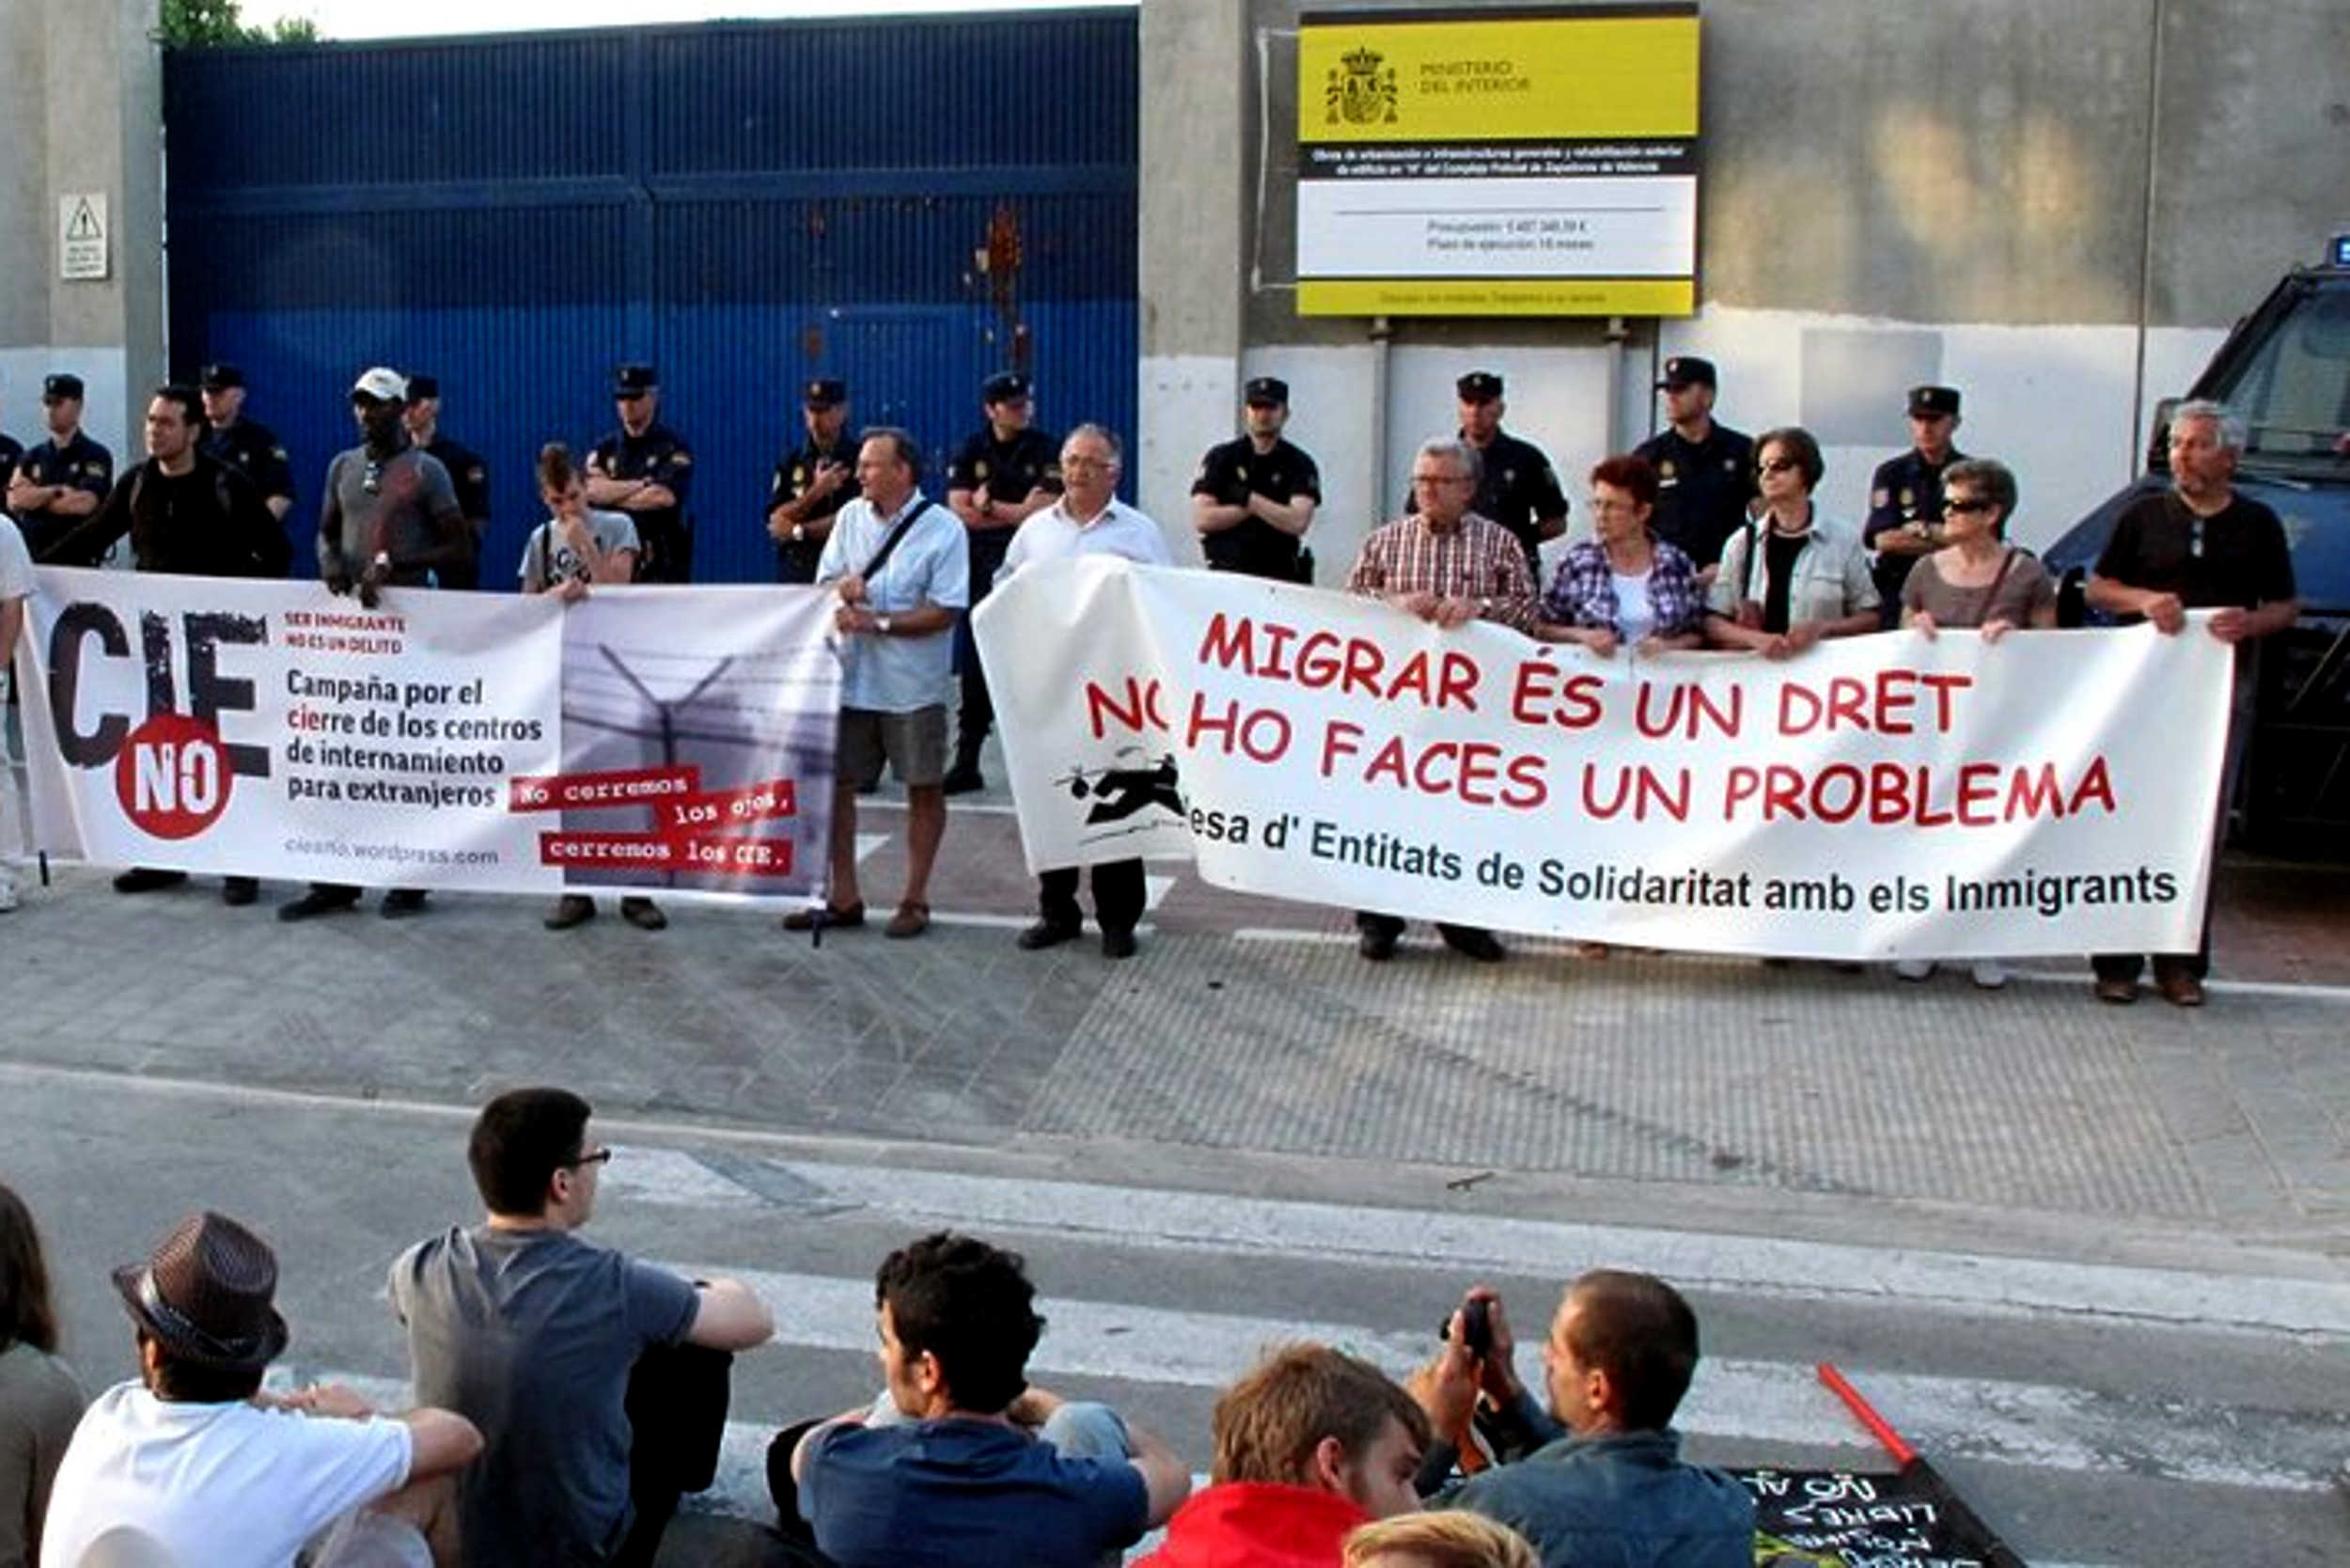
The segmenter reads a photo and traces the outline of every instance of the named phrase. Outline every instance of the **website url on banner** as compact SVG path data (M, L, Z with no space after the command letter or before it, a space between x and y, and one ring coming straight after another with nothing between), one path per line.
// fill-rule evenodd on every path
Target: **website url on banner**
M283 842L286 853L296 855L325 855L340 858L407 865L445 867L495 866L502 861L496 851L455 851L401 844L352 844L338 840L290 839Z

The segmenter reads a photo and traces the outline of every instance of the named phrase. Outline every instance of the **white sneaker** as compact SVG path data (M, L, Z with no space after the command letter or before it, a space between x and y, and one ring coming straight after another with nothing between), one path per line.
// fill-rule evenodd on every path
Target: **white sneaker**
M0 914L17 910L20 902L17 884L12 874L4 870L0 870Z
M2006 970L1998 961L1981 960L1970 964L1970 973L1974 985L1985 989L1999 989L2006 985L2009 978Z
M1901 979L1911 981L1923 981L1931 977L1935 967L1934 961L1916 959L1896 961L1892 970Z

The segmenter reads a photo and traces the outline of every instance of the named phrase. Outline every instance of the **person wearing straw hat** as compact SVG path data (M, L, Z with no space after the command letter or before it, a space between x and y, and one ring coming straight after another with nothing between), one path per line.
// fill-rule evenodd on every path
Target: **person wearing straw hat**
M233 1218L210 1211L188 1215L158 1245L147 1262L115 1269L113 1280L135 1328L141 1376L109 1388L84 1414L58 1470L42 1538L41 1568L74 1568L102 1539L143 1538L172 1561L215 1568L288 1568L304 1544L353 1510L371 1509L383 1529L406 1538L410 1561L431 1541L436 1552L453 1548L449 1478L481 1451L481 1435L465 1418L437 1407L382 1417L347 1386L319 1384L286 1395L261 1394L264 1372L289 1344L290 1329L274 1304L278 1264L270 1245Z

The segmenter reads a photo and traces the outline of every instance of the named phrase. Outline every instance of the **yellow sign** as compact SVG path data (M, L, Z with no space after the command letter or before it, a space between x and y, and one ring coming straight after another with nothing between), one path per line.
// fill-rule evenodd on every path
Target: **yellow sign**
M1310 13L1301 18L1298 70L1297 306L1303 314L1686 314L1694 310L1700 84L1699 15L1691 3L1547 14Z
M1696 135L1699 122L1699 20L1693 15L1477 20L1378 24L1360 21L1301 27L1299 46L1301 140L1337 142Z

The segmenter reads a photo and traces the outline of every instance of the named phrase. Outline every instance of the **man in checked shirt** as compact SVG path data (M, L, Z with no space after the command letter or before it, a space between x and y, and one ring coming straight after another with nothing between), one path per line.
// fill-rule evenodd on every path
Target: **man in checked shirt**
M1537 617L1536 588L1520 544L1506 528L1469 510L1480 478L1480 457L1474 447L1455 438L1426 442L1416 455L1412 467L1413 511L1374 530L1365 541L1346 583L1349 592L1376 597L1440 628L1452 629L1483 618L1525 631ZM1356 913L1361 956L1374 963L1391 960L1405 922L1400 917L1366 911ZM1488 930L1439 923L1437 929L1446 945L1479 962L1500 962L1507 952Z

